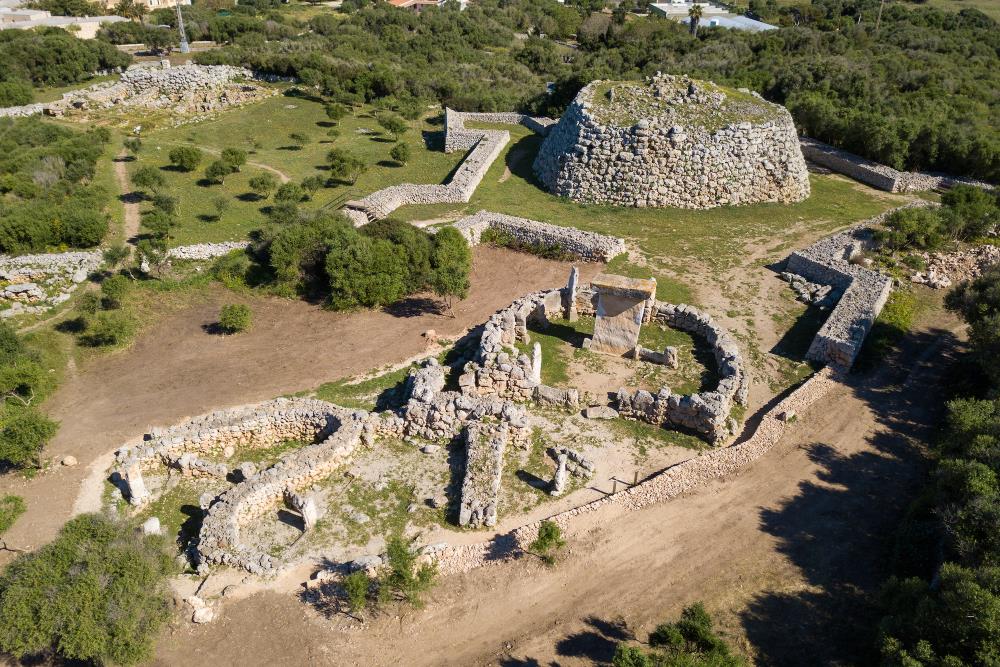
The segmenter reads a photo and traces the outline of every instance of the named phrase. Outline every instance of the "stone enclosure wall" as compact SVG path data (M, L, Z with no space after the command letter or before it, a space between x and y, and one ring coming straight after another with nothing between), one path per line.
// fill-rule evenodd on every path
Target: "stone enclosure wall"
M607 262L626 251L625 243L623 239L580 230L575 228L563 227L519 217L490 212L484 210L458 221L454 225L466 238L471 246L478 244L484 231L491 229L498 231L520 243L528 245L555 246L586 261L594 261Z
M716 118L723 103L716 94L701 90L707 84L674 77L653 77L645 86L633 85L628 95L639 97L645 111L653 114L633 121L628 101L616 99L609 103L625 117L603 119L597 111L597 96L606 82L596 81L584 87L542 144L533 167L541 183L553 193L579 202L638 207L674 207L698 209L764 202L796 202L807 198L810 191L808 176L791 116L784 108L754 97L757 108L768 110L768 119L756 122L736 121L714 130L697 124L683 125L676 120L675 108L684 110L684 118L692 118L691 109L700 108L707 119ZM672 91L681 82L688 92L673 96Z
M487 130L473 129L464 127L466 122L475 122L497 124L523 125L537 134L545 136L549 130L557 121L551 118L539 117L534 117L515 112L461 112L445 107L445 154L461 150L468 150L475 145Z
M33 313L39 313L68 300L77 286L87 280L88 276L102 264L102 253L97 250L14 256L0 255L0 302L10 306L0 311L0 319Z

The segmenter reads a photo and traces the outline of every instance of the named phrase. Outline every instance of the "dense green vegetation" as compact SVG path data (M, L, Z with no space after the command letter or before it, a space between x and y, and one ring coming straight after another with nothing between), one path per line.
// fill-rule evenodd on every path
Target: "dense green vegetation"
M0 30L0 82L16 82L29 83L35 86L60 86L81 82L93 76L95 72L128 66L132 57L119 51L109 43L99 40L83 40L60 28L37 28L33 30ZM20 99L21 104L31 101Z
M8 324L0 321L0 391L3 403L0 407L0 468L29 468L39 465L39 455L45 444L56 433L57 425L37 409L37 405L55 388L55 379L43 366L41 355L28 348L23 341Z
M966 367L956 374L964 380L955 390L960 397L949 402L946 426L936 445L937 465L925 490L912 507L900 530L894 566L896 573L882 592L885 612L881 625L883 659L885 665L915 667L978 665L994 664L1000 652L1000 493L1000 331L1000 269L994 269L972 283L958 287L949 295L946 303L970 324L971 358L985 377L983 385L969 380L977 375Z
M108 219L104 209L109 199L109 193L92 183L97 163L111 137L106 129L96 129L80 132L33 118L13 120L0 120L0 252L23 253L62 247L91 247L100 243L108 229Z
M649 636L648 643L652 650L648 651L624 642L618 644L612 662L613 667L741 667L747 663L741 658L734 655L728 645L713 630L711 618L700 602L685 608L678 622L660 624Z
M1000 132L994 122L998 102L990 92L1000 87L1000 31L994 21L974 8L956 12L888 4L875 31L878 0L816 0L783 9L762 4L757 10L791 26L758 34L703 26L694 36L687 27L666 19L646 17L626 21L593 11L589 3L565 6L546 0L513 3L485 0L461 12L449 6L416 14L383 4L345 3L348 19L319 14L309 21L311 30L277 41L266 32L284 28L281 15L231 17L230 48L197 54L198 62L242 64L286 76L296 76L340 104L377 102L404 115L416 113L422 102L433 101L464 110L527 110L558 115L581 86L597 78L636 78L659 71L682 73L755 90L771 100L788 106L803 132L899 168L934 168L996 180L1000 177ZM572 50L540 35L564 39L575 33L580 49ZM543 92L545 81L556 81L552 95ZM515 33L528 33L528 39L515 39Z
M935 250L948 241L966 241L986 236L1000 225L1000 191L990 192L974 187L962 185L954 188L942 196L942 207L918 208L908 208L896 211L889 215L882 226L876 230L876 238L883 246L891 251L924 250Z
M19 556L0 576L0 649L19 658L31 656L45 657L54 655L95 664L133 664L150 659L153 638L169 617L169 598L165 581L174 568L161 537L139 535L129 526L92 513L72 519L61 530L56 540L35 552Z

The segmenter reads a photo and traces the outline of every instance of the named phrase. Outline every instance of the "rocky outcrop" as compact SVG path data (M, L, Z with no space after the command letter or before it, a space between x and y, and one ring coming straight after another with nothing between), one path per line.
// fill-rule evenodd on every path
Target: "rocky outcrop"
M683 77L657 76L644 82L594 82L583 88L542 144L533 167L543 185L553 193L579 202L641 207L674 207L698 209L765 202L796 202L807 198L811 189L792 118L785 108L767 102L750 91L735 91Z
M567 253L573 254L585 261L597 261L606 262L627 250L623 239L567 227L562 227L533 220L486 211L480 211L473 215L462 219L453 224L464 235L471 245L479 244L483 231L491 229L501 233L518 243L530 246L557 247Z
M926 265L925 269L912 275L910 279L914 283L923 284L936 289L943 289L958 283L975 279L990 267L1000 265L1000 246L982 245L950 253L920 253Z
M39 313L68 300L71 294L102 262L101 251L77 251L73 252L12 256L0 255L0 303L7 303L9 307L0 311L0 317L6 318L31 313Z

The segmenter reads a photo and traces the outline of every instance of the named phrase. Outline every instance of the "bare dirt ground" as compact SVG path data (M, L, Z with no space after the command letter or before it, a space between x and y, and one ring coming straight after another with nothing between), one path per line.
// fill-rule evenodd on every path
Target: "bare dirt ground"
M0 493L15 493L24 497L28 511L5 536L9 545L25 549L36 548L51 539L70 516L82 483L87 477L99 479L111 460L109 454L118 446L143 434L151 425L166 425L218 408L264 400L407 359L426 348L422 332L433 328L440 337L456 336L524 293L565 283L570 265L519 254L514 262L511 251L482 246L475 249L470 297L455 304L454 317L433 311L431 299L411 298L384 312L333 313L300 301L276 298L245 299L220 287L206 291L201 301L171 315L140 336L131 349L99 357L78 369L43 407L62 426L44 454L56 461L71 454L80 462L73 468L56 465L30 481L15 475L0 476ZM222 304L238 299L252 304L255 324L249 333L228 337L212 335L204 330L215 322ZM599 271L600 265L584 265L580 268L587 278ZM10 553L0 553L0 565L10 559Z
M675 617L682 606L703 599L731 640L761 665L871 664L875 611L871 595L885 576L888 540L923 472L924 461L915 438L926 436L940 409L938 376L957 344L958 322L937 311L930 323L909 337L899 362L868 376L855 376L800 418L778 446L746 472L674 501L616 517L573 539L563 560L551 570L532 560L497 565L443 581L423 609L401 609L372 618L363 626L344 615L311 608L292 594L264 593L224 606L221 619L211 626L176 625L161 638L156 665L204 662L215 664L457 665L566 666L608 662L617 641L634 637L643 640L657 622Z
M127 170L127 152L123 150L113 161L114 173L121 195L124 211L124 220L123 237L126 242L133 243L139 232L140 222L140 209L139 200L134 194Z

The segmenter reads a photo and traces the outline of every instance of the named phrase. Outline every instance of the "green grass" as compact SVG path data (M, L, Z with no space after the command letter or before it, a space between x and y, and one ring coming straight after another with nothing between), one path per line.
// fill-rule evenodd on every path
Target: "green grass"
M830 232L851 223L877 214L898 203L885 195L875 197L848 180L835 176L811 175L812 195L806 201L795 204L764 204L736 207L723 207L703 211L676 209L626 208L579 204L547 193L537 185L530 167L542 139L521 126L507 126L513 139L499 159L493 164L469 203L465 205L442 204L402 207L393 216L405 220L420 220L442 217L459 217L483 209L591 231L623 237L639 246L660 281L672 275L674 280L683 280L692 259L715 271L724 271L745 262L747 245L755 243L770 245L781 242L790 247L806 236ZM509 168L510 176L501 182Z
M402 403L402 391L412 367L405 367L379 376L358 381L352 377L324 384L314 391L315 398L348 408L369 410L384 409L390 405L398 405Z
M147 519L154 516L158 518L164 535L179 540L182 544L196 537L200 529L202 512L199 500L205 489L204 485L199 485L193 478L182 478L177 484L144 507L134 518L136 525L140 525Z
M605 272L633 278L648 278L652 277L657 280L656 299L664 302L676 304L694 304L694 295L689 286L681 281L645 266L641 266L631 262L626 253L612 259L606 267Z
M364 109L355 116L348 115L337 124L340 136L333 138L327 136L329 122L320 103L304 98L279 95L241 109L228 111L215 119L196 124L154 130L146 137L138 160L128 165L131 172L146 164L161 168L169 165L168 151L177 146L190 145L201 147L205 156L196 171L186 173L165 169L161 172L167 180L165 191L179 198L178 225L172 232L172 245L242 239L265 222L264 208L272 203L271 199L257 200L252 194L247 181L264 170L255 163L272 167L297 182L308 176L329 177L324 163L327 152L334 147L351 150L370 166L354 185L341 184L318 191L313 202L304 202L303 209L315 209L328 205L334 211L343 200L357 198L390 185L406 182L440 184L464 157L426 149L422 133L440 132L440 127L423 120L410 123L411 129L399 139L410 146L412 158L404 167L390 161L389 152L395 144L383 136L371 109ZM223 185L209 185L202 181L205 167L218 157L217 153L229 146L249 151L248 162L241 171L228 177ZM212 201L221 195L229 201L229 209L216 221L209 219L215 212ZM294 149L289 136L292 132L306 134L310 140L300 149ZM375 134L358 134L361 129L372 130Z
M893 291L879 316L876 320L860 351L855 368L862 371L870 369L884 360L896 348L911 329L915 318L926 305L913 290L903 288Z
M709 447L706 443L696 436L670 429L660 427L640 421L624 419L615 419L607 422L610 428L624 438L631 438L635 440L639 456L644 457L648 454L648 447L659 448L670 446L682 447L698 451Z
M118 73L104 76L95 76L83 82L63 86L43 87L35 89L33 102L44 103L53 102L61 99L63 94L69 92L90 87L92 85L108 81L116 81L119 77Z

